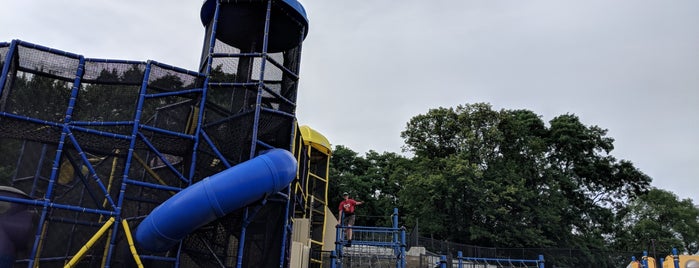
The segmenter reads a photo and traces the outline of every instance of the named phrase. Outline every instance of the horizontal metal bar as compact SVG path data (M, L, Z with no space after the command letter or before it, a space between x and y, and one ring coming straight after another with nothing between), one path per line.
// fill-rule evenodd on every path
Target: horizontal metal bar
M207 75L198 72L189 70L171 65L152 60L147 61L153 65L154 65L164 69L166 69L178 72L187 74L201 77L205 77Z
M151 98L166 97L170 96L183 95L193 93L198 93L203 92L203 88L195 88L197 89L192 89L177 91L165 92L161 93L147 94L143 96L146 98Z
M189 135L173 131L163 129L150 126L146 125L140 125L140 128L158 133L170 135L193 140L196 138L192 135Z
M41 200L27 199L17 198L4 196L0 196L0 201L4 201L8 202L25 204L29 205L54 208L62 209L71 211L84 212L104 215L107 216L114 216L117 214L113 211L101 210L75 206L56 203Z
M167 257L148 255L140 255L138 256L142 259L146 259L162 261L176 261L177 259L178 258L171 257Z
M68 127L72 130L76 130L76 131L88 133L102 136L107 137L125 140L130 140L132 136L122 135L124 134L119 134L103 131L95 130L87 128L76 126L69 125Z
M254 87L258 86L259 83L257 82L249 82L241 83L243 82L238 83L222 82L211 82L207 84L210 87Z
M161 190L172 191L176 191L178 192L182 190L182 188L164 185L145 182L128 179L125 179L124 182L129 184L146 187Z
M231 57L261 57L264 55L261 53L213 53L211 54L212 58Z
M291 118L295 118L295 115L281 111L268 108L262 107L261 110L267 112L280 115Z
M135 121L72 121L70 124L74 126L131 126L135 124Z
M64 124L45 120L41 120L33 118L15 114L4 112L0 112L0 117L7 117L19 120L27 121L38 124L50 126L54 127L58 127L62 129L63 125Z
M96 222L80 221L73 219L66 218L60 217L62 218L56 218L50 217L48 221L51 222L56 222L74 224L86 226L98 227L102 227L103 223Z
M144 61L125 60L115 59L107 59L89 58L85 58L86 63L90 62L99 63L108 63L127 64L142 64L144 65L148 63Z

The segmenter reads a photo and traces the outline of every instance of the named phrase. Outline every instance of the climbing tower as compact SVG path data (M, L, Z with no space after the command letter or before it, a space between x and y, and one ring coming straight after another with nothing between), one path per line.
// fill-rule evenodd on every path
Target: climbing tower
M308 30L308 23L304 9L296 0L226 1L207 0L201 10L201 19L206 31L200 71L207 74L207 103L202 129L207 134L207 138L221 150L217 153L206 146L199 147L202 154L199 159L210 157L197 163L205 167L224 160L233 165L256 156L259 152L272 148L292 149L296 131L295 116L301 47ZM264 206L259 204L248 207L225 217L208 231L202 231L203 240L218 240L214 251L225 258L235 257L238 263L243 263L248 267L278 267L288 261L289 256L286 250L290 245L291 218L293 213L291 191L287 188L285 192L266 198ZM183 244L185 248L203 249L211 245L202 245L201 239L190 239ZM208 259L207 253L201 254L200 259Z

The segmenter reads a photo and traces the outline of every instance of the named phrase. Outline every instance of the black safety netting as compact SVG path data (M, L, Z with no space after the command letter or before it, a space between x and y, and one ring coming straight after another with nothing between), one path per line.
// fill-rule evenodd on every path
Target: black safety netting
M10 43L0 43L0 70L3 70L1 69L5 62L5 58L9 49ZM0 88L2 88L2 85L0 85Z

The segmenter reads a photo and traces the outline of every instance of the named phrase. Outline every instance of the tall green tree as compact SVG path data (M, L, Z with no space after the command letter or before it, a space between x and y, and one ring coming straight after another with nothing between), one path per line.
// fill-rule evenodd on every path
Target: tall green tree
M610 153L613 149L613 139L606 136L606 131L596 126L585 126L576 115L562 115L551 119L548 128L539 115L527 110L493 110L489 104L477 103L448 108L431 109L425 114L413 117L401 134L405 141L404 149L414 154L411 162L415 170L408 176L398 195L411 221L419 222L422 233L428 232L440 237L459 242L498 246L543 247L547 246L604 248L608 236L614 232L615 226L609 219L622 207L624 200L632 199L648 187L650 179L627 161L617 161Z

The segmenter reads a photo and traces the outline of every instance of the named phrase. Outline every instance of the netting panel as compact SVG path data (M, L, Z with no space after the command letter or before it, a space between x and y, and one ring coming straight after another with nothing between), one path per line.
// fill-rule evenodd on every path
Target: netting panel
M80 90L76 100L73 116L73 121L100 122L130 121L134 120L138 98L140 90L140 86L129 85L107 84L81 83Z
M140 86L143 79L145 67L145 63L108 62L95 59L88 59L85 63L85 70L82 81L87 82L101 84L127 84Z
M214 53L229 53L233 54L237 53L241 53L240 49L233 46L229 45L222 41L216 38L215 42Z
M0 44L0 71L3 69L1 69L4 64L5 60L5 58L9 50L9 43L4 43ZM0 89L2 86L3 85L0 85Z
M205 131L213 141L218 150L227 158L232 165L250 159L250 147L252 143L252 135L254 115L253 113L249 113L213 124L204 126Z
M154 93L174 91L188 89L201 88L203 84L203 77L199 77L195 75L165 68L152 63L149 75L148 84L149 89L147 93Z
M40 73L48 74L72 81L75 78L77 69L79 64L79 59L76 57L72 57L58 54L38 49L20 45L17 50L19 58L19 69L30 70Z
M17 71L14 77L13 82L10 88L6 88L7 92L7 100L3 111L23 116L54 122L62 122L65 118L67 106L71 95L72 83L64 80L58 79L53 76L47 76L40 73L35 74Z

